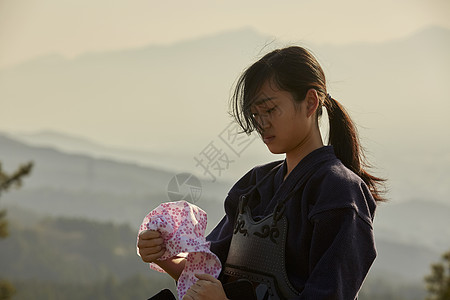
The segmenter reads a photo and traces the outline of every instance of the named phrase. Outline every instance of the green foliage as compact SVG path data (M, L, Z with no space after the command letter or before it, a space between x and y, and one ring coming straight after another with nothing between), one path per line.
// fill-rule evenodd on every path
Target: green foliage
M23 176L28 175L31 171L33 164L34 163L30 162L24 165L21 165L13 174L9 175L5 173L2 169L2 166L0 161L0 196L2 191L7 191L10 187L14 185L19 186L22 184L22 180Z
M2 169L2 165L0 161L0 196L3 191L7 191L10 187L14 185L19 186L22 184L22 180L23 176L28 175L31 171L33 165L31 162L25 165L20 166L17 171L10 175L6 174ZM0 280L0 300L6 300L11 298L15 291L14 287L8 281L4 280ZM0 239L8 236L8 223L6 220L6 210L0 210Z
M361 291L360 291L358 299L379 300L423 300L426 294L425 288L421 282L404 281L391 274L383 274L383 276L374 276L370 273L364 284Z
M111 223L101 223L81 219L47 218L28 226L27 227L25 216L23 222L11 221L11 237L0 242L0 275L4 274L11 278L39 278L45 280L61 282L77 282L85 284L105 278L110 274L117 274L120 280L137 272L143 273L150 272L137 255L135 246L137 232L132 230L128 225L119 225Z
M428 295L427 300L450 300L450 250L442 255L442 260L440 263L432 264L431 267L431 274L425 277L425 281L427 284Z
M14 294L16 291L13 285L9 282L5 280L0 280L0 300L4 300L11 299L11 298Z
M118 225L110 222L106 223L95 222L83 219L49 218L27 222L34 218L29 216L24 212L20 212L23 218L19 223L15 218L11 222L11 236L7 239L0 241L0 276L8 276L16 288L15 300L28 299L146 299L158 292L163 288L171 288L175 286L174 281L168 276L148 269L148 265L142 262L137 255L135 246L137 231L132 230L128 225Z
M19 187L22 183L22 178L30 173L34 163L30 163L20 166L13 174L9 175L5 173L2 169L2 165L0 161L0 196L3 191L7 191L11 186L15 186ZM8 224L6 220L6 211L1 209L0 214L0 238L4 238L8 236ZM0 293L1 298L1 292Z
M6 210L0 210L0 239L8 236L8 224L6 220Z
M100 281L95 281L88 284L70 283L58 283L47 281L33 280L14 282L17 287L18 291L14 298L16 300L29 300L27 299L44 300L60 299L71 300L94 299L101 300L146 299L160 291L164 287L171 287L174 292L175 282L166 276L159 276L153 279L148 276L138 275L134 275L120 281L112 275Z

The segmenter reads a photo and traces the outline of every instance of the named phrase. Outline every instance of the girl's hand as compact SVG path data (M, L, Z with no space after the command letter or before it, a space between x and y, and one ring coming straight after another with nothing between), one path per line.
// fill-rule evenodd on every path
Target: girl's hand
M143 262L150 263L154 262L164 254L165 250L163 243L163 239L158 231L150 230L144 230L139 234L138 239L137 247L139 248L139 253Z
M207 274L194 274L199 280L193 285L192 285L183 298L183 300L223 300L227 299L226 295L222 286L221 282L211 275Z

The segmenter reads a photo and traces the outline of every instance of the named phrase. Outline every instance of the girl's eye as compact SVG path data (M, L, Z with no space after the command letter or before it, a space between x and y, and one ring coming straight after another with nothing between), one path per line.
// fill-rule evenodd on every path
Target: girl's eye
M271 108L267 110L266 109L266 113L270 114L270 112L271 114L274 110L275 112L276 106L275 106Z
M278 106L275 106L269 109L267 109L262 112L262 116L264 117L269 115L275 111L277 107ZM252 118L257 118L259 117L259 113L255 112L253 113L251 113Z

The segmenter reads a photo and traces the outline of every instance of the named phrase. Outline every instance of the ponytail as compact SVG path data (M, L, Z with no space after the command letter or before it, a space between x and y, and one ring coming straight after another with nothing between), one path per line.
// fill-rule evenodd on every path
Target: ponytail
M326 97L323 105L327 109L329 121L329 139L328 144L333 146L336 156L341 160L344 165L358 175L368 186L376 202L385 200L379 187L384 181L384 179L369 174L364 168L370 168L370 165L366 161L364 154L361 149L358 133L355 125L346 110L338 101L334 99L328 94Z

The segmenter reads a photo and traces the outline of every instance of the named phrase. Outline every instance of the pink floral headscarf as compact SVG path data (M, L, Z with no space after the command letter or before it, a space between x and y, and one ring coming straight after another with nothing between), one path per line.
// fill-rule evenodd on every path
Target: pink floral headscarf
M202 209L195 205L184 201L171 202L163 203L149 213L144 219L140 227L139 233L145 230L158 230L164 240L166 251L159 260L164 260L176 256L186 256L186 262L185 267L180 276L177 283L177 288L178 298L182 299L186 292L198 279L193 274L200 273L207 273L217 278L221 270L221 265L220 261L216 255L210 251L210 243L206 241L204 233L207 225L207 215ZM166 272L155 263L150 263L150 268L160 272Z

